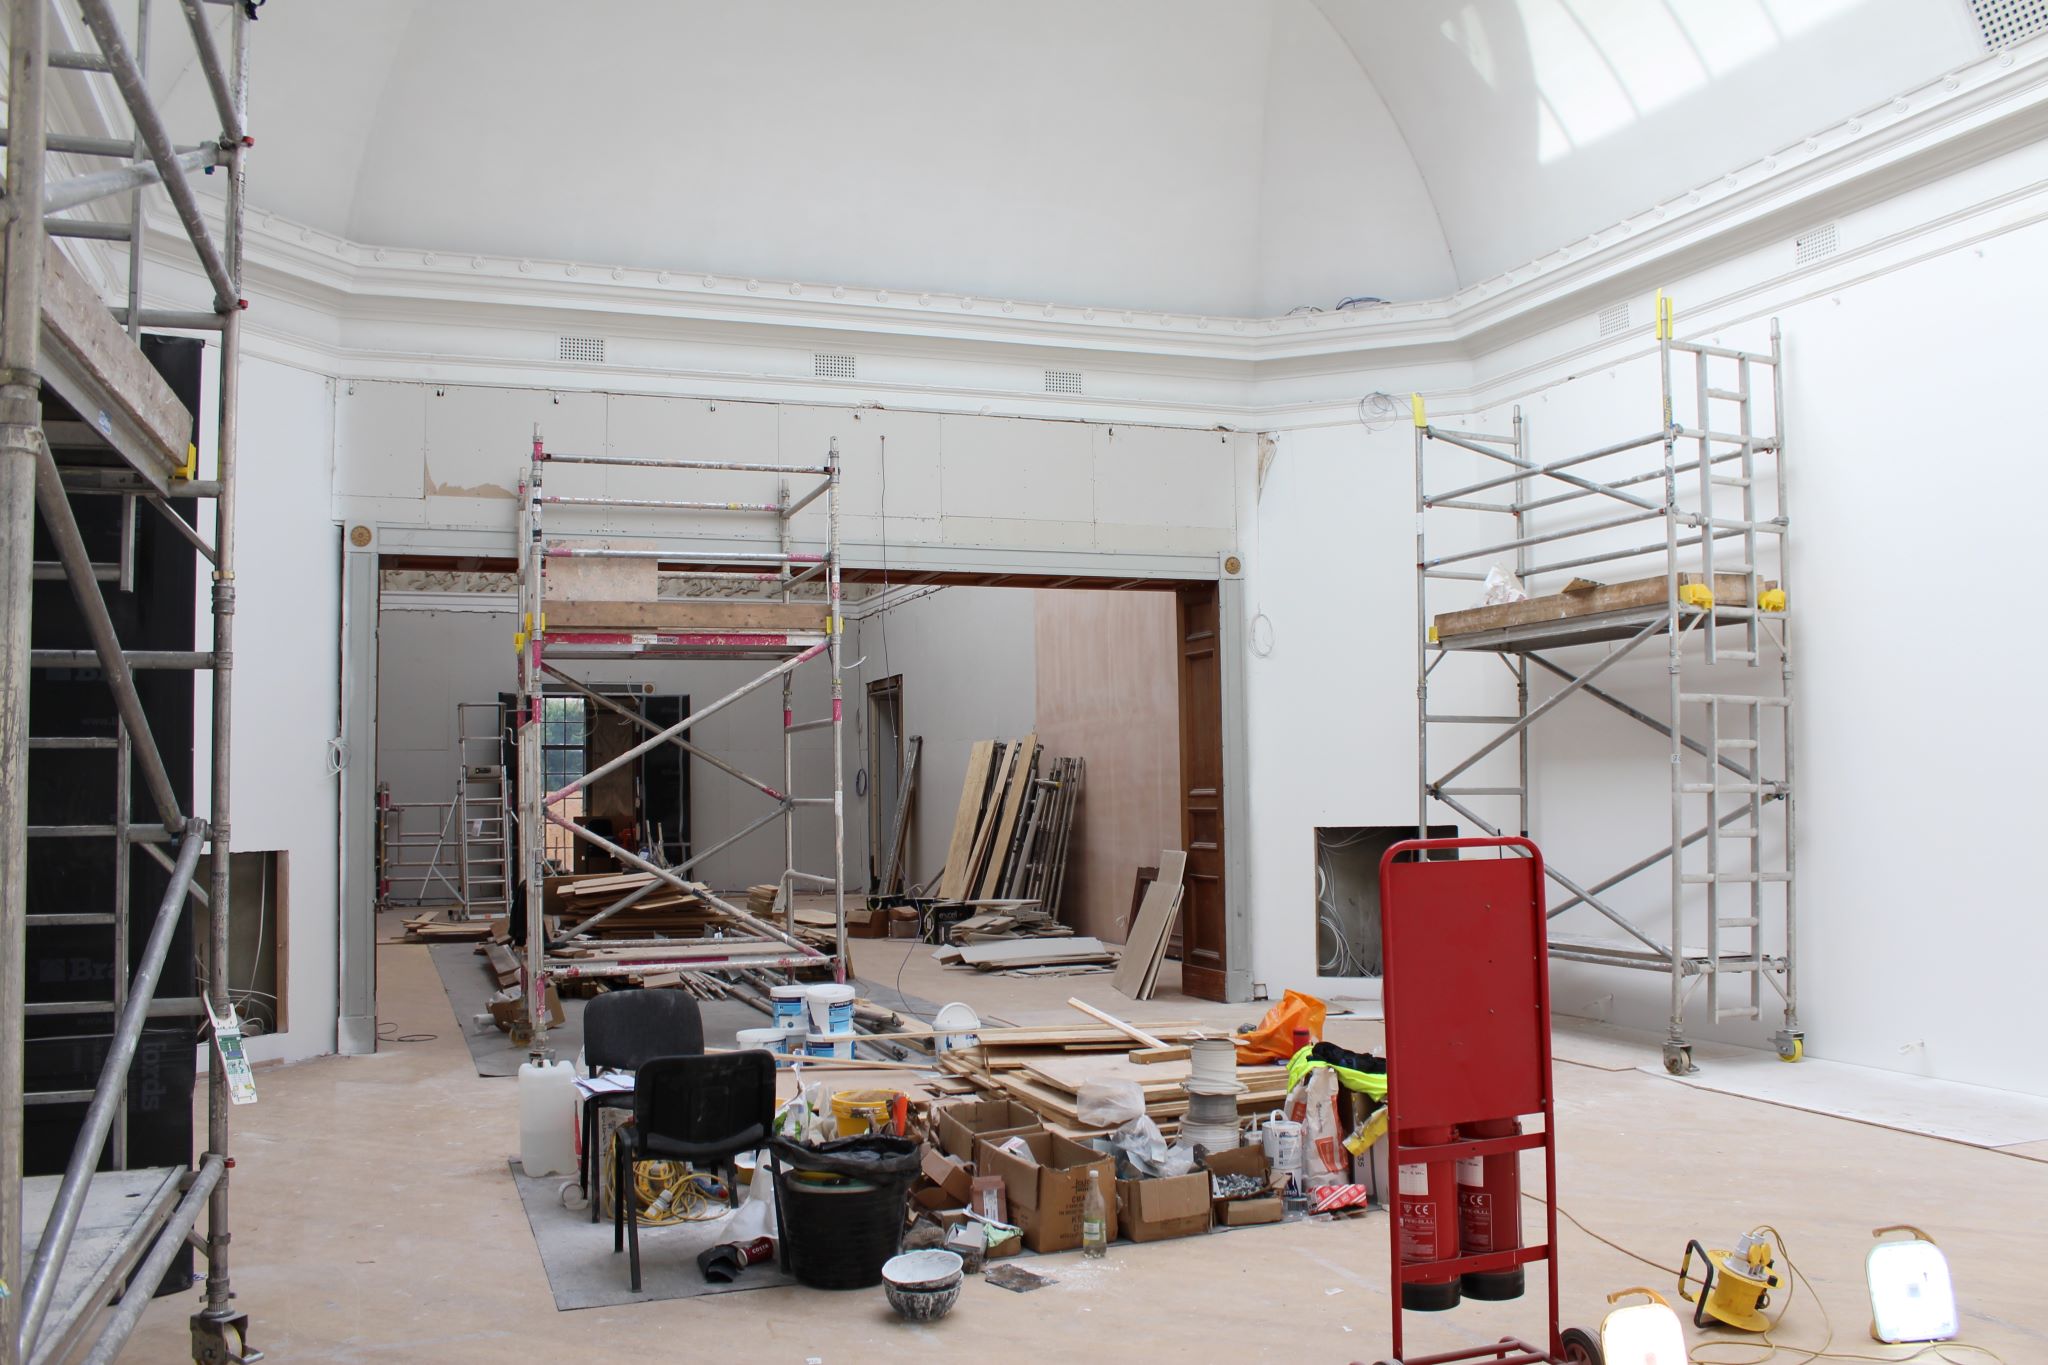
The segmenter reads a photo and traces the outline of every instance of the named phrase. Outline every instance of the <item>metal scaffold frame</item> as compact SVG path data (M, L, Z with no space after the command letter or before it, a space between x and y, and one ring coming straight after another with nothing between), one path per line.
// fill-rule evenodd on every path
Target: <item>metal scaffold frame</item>
M125 1086L148 1019L229 1017L230 781L238 390L251 5L230 2L230 49L223 60L203 5L224 0L178 0L221 127L198 146L174 146L146 83L149 0L140 0L133 48L108 0L76 0L97 51L52 50L50 0L10 0L4 291L0 297L0 806L0 1208L0 1365L61 1359L105 1362L117 1357L178 1253L190 1240L208 1259L203 1308L190 1319L193 1359L211 1364L261 1358L246 1346L247 1318L234 1307L229 1276L229 1083L222 1064L209 1066L206 1146L195 1167L126 1172ZM124 649L107 608L102 581L131 582L91 562L70 499L95 493L151 504L212 567L211 649L172 652ZM105 826L30 827L30 751L108 746L84 739L28 736L30 669L97 667L115 696L116 812ZM211 672L210 813L183 811L134 681L143 667ZM25 998L26 935L31 924L110 924L118 956L112 1001L29 1005ZM216 478L198 480L190 417L141 353L138 336L146 326L219 332ZM111 914L31 913L25 886L29 837L111 838L118 903ZM91 1092L26 1092L22 1049L27 1018L92 1012L116 1017L99 1080ZM144 191L164 187L213 293L211 312L146 308L142 264ZM32 559L38 511L93 645L90 651L30 650ZM53 69L111 78L134 128L131 138L74 137L49 128L47 91ZM55 1100L88 1105L64 1176L22 1180L23 1106ZM45 387L83 413L127 468L59 464L43 426ZM49 240L58 236L127 242L126 304L110 310ZM195 903L209 908L203 999L158 998L156 989L177 931ZM139 847L172 873L131 978L126 978L131 852ZM205 223L188 172L226 169L224 227L218 239ZM82 1262L77 1234L89 1211L103 1215L109 1200L126 1211L121 1233ZM171 511L167 498L212 498L212 541ZM51 180L51 155L112 160L114 169ZM53 216L119 196L127 206L126 223ZM23 1254L24 1213L32 1195L50 1209L31 1259ZM160 822L136 823L127 805L138 774ZM99 1175L103 1199L94 1202L95 1174L111 1145L113 1170ZM211 852L206 889L196 883L201 852Z
M839 488L842 472L836 439L818 466L570 454L547 450L536 431L527 472L520 483L518 686L515 704L517 849L526 917L526 1008L535 1056L547 1056L547 981L677 970L693 972L831 968L840 982L847 973L842 650L843 637ZM563 800L666 744L767 797L771 809L732 834L670 868L634 852L558 812ZM662 888L694 896L736 931L716 940L708 955L695 952L696 941L615 941L609 946L673 948L675 956L596 964L552 955L543 912L546 830L551 825L652 879L578 924L568 943ZM666 622L621 629L605 624L550 627L547 582L550 562L592 560L651 561L686 572L694 582L738 585L740 596L659 599ZM774 661L761 675L664 728L573 675L564 662L601 659L668 660L715 659ZM597 533L553 530L546 516L552 506L591 512L731 513L776 518L774 551L689 551L591 544ZM760 473L781 476L774 501L684 500L554 495L543 491L549 465L584 465L678 471ZM556 789L548 790L544 758L544 698L550 688L618 714L649 733L643 741ZM783 770L779 786L751 775L684 737L691 728L772 682L781 687ZM694 866L780 820L784 864L776 885L781 925L751 913L685 876ZM820 728L832 731L832 790L829 796L795 796L794 736ZM830 807L834 863L829 875L796 867L796 819L801 809ZM797 934L794 892L800 886L831 890L834 902L834 952L824 953ZM830 716L799 721L794 713L794 673L819 658L830 664ZM820 498L826 501L826 545L823 554L796 551L792 519ZM824 598L814 623L790 624L796 588L821 579ZM820 480L793 495L791 477Z
M1658 427L1623 441L1542 463L1533 457L1520 408L1507 435L1431 426L1419 396L1414 402L1418 640L1418 827L1426 837L1435 804L1491 835L1530 832L1531 729L1575 695L1595 701L1668 739L1669 837L1667 844L1598 881L1577 879L1546 858L1546 874L1569 894L1550 906L1552 958L1670 975L1666 1068L1680 1074L1693 1070L1687 1008L1702 982L1711 1019L1764 1019L1766 981L1782 1004L1783 1024L1771 1041L1787 1061L1804 1055L1798 1008L1793 630L1785 571L1787 520L1782 344L1775 319L1768 354L1675 339L1670 302L1660 296L1657 329L1663 407ZM1625 577L1663 580L1662 602L1438 636L1431 585L1482 583L1484 568L1512 553L1516 574L1532 593L1561 591L1567 579L1605 567ZM1507 667L1516 696L1512 711L1472 714L1431 704L1448 689L1436 675L1448 659L1491 654ZM1659 715L1594 684L1602 673L1662 638L1668 681ZM1615 904L1608 893L1661 863L1669 873L1668 929L1659 936ZM1446 549L1440 524L1448 511L1506 516L1513 534ZM1437 446L1482 457L1493 471L1450 488L1432 488L1430 454ZM1627 942L1559 933L1557 917L1583 907L1627 935ZM1563 684L1532 706L1531 679L1542 674ZM1512 744L1513 778L1473 774L1484 759L1504 768ZM1486 736L1477 746L1452 745L1451 729ZM1547 511L1590 499L1599 512ZM1662 532L1655 541L1625 532L1639 523ZM1745 685L1728 681L1727 666L1740 664ZM1769 393L1768 421L1757 401Z

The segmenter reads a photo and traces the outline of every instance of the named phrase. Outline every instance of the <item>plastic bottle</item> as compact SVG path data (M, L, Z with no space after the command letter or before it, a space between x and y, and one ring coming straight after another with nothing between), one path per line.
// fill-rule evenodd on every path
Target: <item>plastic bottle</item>
M576 1104L573 1069L568 1061L549 1064L522 1063L519 1073L520 1149L522 1169L530 1177L573 1172L575 1168Z
M1089 1184L1083 1208L1082 1225L1082 1250L1084 1258L1099 1259L1106 1257L1106 1241L1107 1215L1105 1199L1100 1184L1100 1171L1090 1169Z

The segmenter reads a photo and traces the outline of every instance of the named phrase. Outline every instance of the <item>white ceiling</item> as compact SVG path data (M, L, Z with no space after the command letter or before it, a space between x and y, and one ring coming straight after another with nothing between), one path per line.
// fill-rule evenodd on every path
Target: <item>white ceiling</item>
M1353 295L1430 298L1543 254L1982 54L1964 0L1038 0L1024 6L989 0L663 0L272 1L254 28L252 203L362 242L714 273L1205 314L1264 315ZM180 136L207 120L205 91L189 60L153 72ZM156 5L155 51L185 53L175 5Z

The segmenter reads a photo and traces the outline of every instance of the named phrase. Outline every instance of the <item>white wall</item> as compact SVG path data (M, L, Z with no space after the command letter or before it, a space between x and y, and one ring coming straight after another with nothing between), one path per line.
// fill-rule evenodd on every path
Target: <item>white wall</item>
M2028 910L2041 899L2014 858L2048 817L2038 781L2048 742L2028 718L2042 650L2030 631L2011 629L2011 612L2036 572L2030 492L2039 482L2024 403L2037 384L2030 356L1995 319L2027 317L2048 303L2048 228L2035 225L1779 308L1787 341L1792 603L1797 629L1800 944L1808 1051L1834 1059L2033 1092L2048 1090L2048 1064L2014 1024L2015 1003L2034 992L2034 965L2048 949L2048 923ZM1651 848L1667 837L1660 737L1578 702L1536 750L1544 776L1537 830L1561 858ZM1655 367L1636 359L1579 382L1594 402L1555 389L1530 404L1544 450L1557 454L1617 432L1617 412L1656 412ZM1653 1025L1665 1008L1655 985L1621 974L1560 965L1555 996L1562 1009L1593 1010L1612 992L1616 1018ZM1623 699L1661 710L1662 651L1608 676ZM1655 873L1620 892L1622 903L1652 916L1668 888ZM1765 324L1756 320L1716 330L1726 345L1767 346ZM1755 1043L1757 1027L1728 1025L1719 1033Z
M950 587L860 620L855 653L865 658L857 686L849 686L849 708L858 705L862 729L858 752L865 755L866 685L897 674L903 677L904 734L923 736L913 823L906 858L906 886L929 882L944 867L971 746L981 739L1019 740L1034 729L1036 688L1033 593L1027 589ZM849 792L849 826L867 827L865 801L855 805Z
M339 725L340 541L327 492L332 446L332 380L262 360L245 360L242 375L234 669L230 846L233 852L287 850L289 1032L249 1040L253 1058L318 1056L334 1049L336 1017L338 786L330 772L327 742ZM197 688L197 744L210 744L210 686ZM201 575L201 639L211 628L204 604L211 585ZM206 461L213 457L211 415L202 426ZM209 373L218 350L208 347Z
M1372 434L1354 425L1282 434L1260 491L1249 463L1240 478L1244 526L1245 596L1254 655L1245 661L1248 717L1252 979L1276 999L1286 987L1316 990L1315 826L1393 825L1413 821L1415 808L1412 428L1394 425Z

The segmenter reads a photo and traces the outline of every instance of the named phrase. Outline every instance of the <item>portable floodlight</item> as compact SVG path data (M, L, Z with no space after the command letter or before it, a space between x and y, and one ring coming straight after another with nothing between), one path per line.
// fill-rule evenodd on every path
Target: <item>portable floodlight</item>
M1645 1287L1634 1287L1609 1294L1610 1305L1633 1295L1643 1295L1648 1301L1613 1309L1601 1323L1600 1348L1606 1365L1684 1365L1687 1350L1680 1320L1660 1293Z
M1872 1308L1872 1337L1884 1343L1913 1343L1951 1340L1959 1334L1959 1317L1949 1268L1942 1252L1924 1232L1907 1224L1874 1229L1873 1236L1880 1239L1867 1256L1867 1276ZM1890 1233L1910 1233L1910 1239L1882 1240Z

